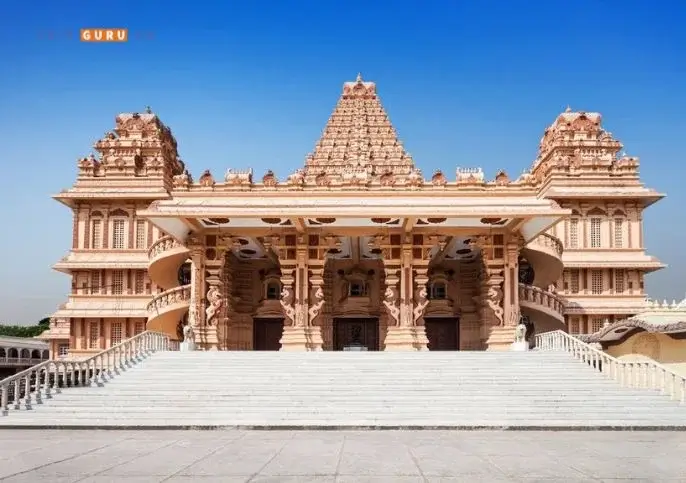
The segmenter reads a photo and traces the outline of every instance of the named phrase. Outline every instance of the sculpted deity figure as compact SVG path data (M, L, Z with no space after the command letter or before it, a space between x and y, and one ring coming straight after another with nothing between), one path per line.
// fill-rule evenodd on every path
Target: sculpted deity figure
M323 290L321 286L317 286L313 293L315 302L308 310L309 320L310 323L318 316L324 303L324 294Z
M295 309L293 305L294 299L294 293L292 287L284 286L281 292L281 296L280 303L282 307L284 312L284 316L294 325L296 321L296 313Z
M428 297L428 293L425 285L421 285L417 290L415 295L416 299L416 304L413 311L413 322L415 326L417 323L423 316L425 310L429 303Z
M395 325L398 326L400 322L400 310L397 305L398 297L397 289L389 286L384 293L385 299L382 301L392 319L395 321Z
M209 325L216 324L217 320L214 320L223 304L223 301L220 289L216 286L212 285L207 293L207 299L209 304L206 310L206 323Z
M487 298L486 303L493 311L497 320L499 321L499 325L503 325L504 309L500 304L503 295L501 290L495 286L490 286L487 293Z

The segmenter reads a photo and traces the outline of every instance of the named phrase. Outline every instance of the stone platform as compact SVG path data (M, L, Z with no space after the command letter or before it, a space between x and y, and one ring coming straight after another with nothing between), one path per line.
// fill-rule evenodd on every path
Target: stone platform
M53 483L154 483L158 482L181 483L268 483L366 483L551 482L573 483L599 481L673 482L682 481L686 472L686 433L674 432L475 432L431 431L334 432L234 431L195 432L159 431L8 431L0 431L0 481L8 483L32 483L42 481Z

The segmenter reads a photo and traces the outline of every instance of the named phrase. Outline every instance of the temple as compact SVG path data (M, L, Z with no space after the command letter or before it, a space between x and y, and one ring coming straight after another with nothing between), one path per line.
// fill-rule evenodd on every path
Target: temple
M664 266L645 252L642 231L643 210L663 196L640 183L638 159L622 154L622 144L602 126L600 113L564 111L544 132L533 166L516 178L501 170L491 179L479 168L456 168L454 172L437 170L427 179L402 145L377 94L376 85L359 78L346 84L322 135L300 169L280 179L274 170L255 178L251 169L228 169L223 175L206 170L195 181L179 157L173 132L152 112L117 115L115 129L94 145L98 153L79 160L76 184L54 197L74 211L72 250L54 268L73 277L69 299L53 314L50 329L40 337L49 340L52 357L86 357L147 329L181 338L185 324L192 326L196 344L202 350L506 350L513 341L516 325L525 315L538 333L562 328L574 334L592 333L644 311L644 275Z

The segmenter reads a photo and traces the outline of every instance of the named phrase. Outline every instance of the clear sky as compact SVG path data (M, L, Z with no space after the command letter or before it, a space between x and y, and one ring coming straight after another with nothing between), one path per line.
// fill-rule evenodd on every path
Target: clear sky
M647 250L671 266L647 278L648 293L655 298L684 298L686 230L683 223L686 198L683 139L686 133L686 3L682 1L577 0L573 2L508 0L395 2L383 1L177 1L58 2L43 0L30 2L5 1L0 16L0 155L3 183L0 214L5 221L5 271L0 283L0 323L32 323L49 314L65 299L70 279L49 267L68 252L71 241L71 212L49 196L74 183L77 157L89 154L93 142L113 127L116 113L143 111L148 104L171 127L179 143L180 154L196 177L207 167L218 175L230 167L252 167L259 177L269 167L284 177L302 164L315 143L339 95L342 83L361 73L365 79L377 82L378 92L407 149L428 176L436 167L453 174L456 167L482 166L491 178L500 167L515 175L531 165L543 130L568 105L577 110L602 111L606 128L623 141L628 154L640 156L645 184L669 195L644 214ZM83 44L78 41L78 29L86 27L129 27L131 39L127 44Z

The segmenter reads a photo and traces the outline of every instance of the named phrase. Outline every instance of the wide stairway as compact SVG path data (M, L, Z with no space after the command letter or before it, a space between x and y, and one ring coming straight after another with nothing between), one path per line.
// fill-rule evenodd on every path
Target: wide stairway
M11 408L7 416L0 416L0 426L86 427L290 427L331 428L354 427L470 427L498 428L649 427L686 426L686 407L654 390L625 388L564 352L425 352L421 353L359 352L284 353L280 352L182 352L161 351L152 354L99 386L67 388L30 410Z

